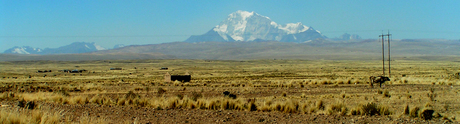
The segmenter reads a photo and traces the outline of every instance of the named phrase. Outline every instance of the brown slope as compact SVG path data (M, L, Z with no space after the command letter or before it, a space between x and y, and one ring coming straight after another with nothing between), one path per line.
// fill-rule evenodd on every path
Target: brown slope
M174 56L181 59L216 59L220 60L251 59L351 59L361 58L363 57L367 59L374 58L373 55L378 55L375 51L367 52L360 52L365 49L361 49L342 47L336 47L327 45L325 46L316 46L304 43L289 43L283 42L271 41L269 42L212 42L190 43L182 42L166 43L153 45L131 46L110 50L95 52L98 53L122 53L126 52L131 53L161 53Z
M72 61L93 60L122 60L143 59L174 59L175 57L158 53L85 53L81 54L67 54L45 55L26 55L4 54L0 54L0 61L24 61L39 60L43 60L64 61Z

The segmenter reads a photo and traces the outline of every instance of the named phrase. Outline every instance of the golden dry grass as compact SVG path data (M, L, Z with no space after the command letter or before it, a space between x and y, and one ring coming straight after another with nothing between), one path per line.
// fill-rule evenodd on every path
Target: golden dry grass
M377 76L381 74L381 63L377 61L335 61L317 60L313 61L301 60L268 60L234 61L182 60L133 60L115 61L51 62L22 62L12 63L4 62L0 63L0 89L5 90L0 96L0 100L10 100L41 101L62 104L89 104L146 107L158 109L198 109L221 110L260 111L277 111L287 113L353 115L367 115L363 110L367 107L374 108L382 115L396 115L402 113L416 116L415 106L423 107L428 103L437 112L444 116L460 118L460 103L456 100L459 96L459 78L455 74L460 72L459 68L460 63L447 61L392 61L392 71L391 81L385 83L384 88L368 88L368 76ZM163 82L163 75L167 72L174 74L182 74L189 72L192 76L192 82ZM89 72L79 73L69 73L57 72L63 69L85 69ZM235 100L222 95L222 91L229 91L237 96ZM50 73L36 73L36 70L46 70L54 70ZM110 67L120 67L124 70L109 70ZM169 67L170 70L160 70L160 67ZM365 106L372 102L379 106ZM411 107L410 112L406 110L407 104Z

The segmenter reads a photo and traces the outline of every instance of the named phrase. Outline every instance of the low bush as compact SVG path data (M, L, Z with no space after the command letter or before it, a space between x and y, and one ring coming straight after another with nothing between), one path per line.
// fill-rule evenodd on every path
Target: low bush
M418 117L418 115L420 108L418 107L414 107L414 108L410 110L409 116L411 117L415 117L413 118Z
M165 92L166 94L166 90L163 88L159 87L157 90L157 94L158 92L157 96L159 97L163 95Z
M433 117L434 110L427 108L425 109L424 109L419 113L419 117L422 119L427 120L431 120Z
M324 110L325 109L325 105L323 101L324 100L320 100L316 102L316 108L320 110Z
M344 115L346 115L348 111L348 109L344 103L336 103L334 104L330 104L327 110L328 114L331 115L336 114L336 113L343 116Z
M371 103L364 104L359 106L357 109L353 110L352 111L352 115L366 115L370 116L377 115L388 115L392 114L388 107L379 105L373 102L369 102Z

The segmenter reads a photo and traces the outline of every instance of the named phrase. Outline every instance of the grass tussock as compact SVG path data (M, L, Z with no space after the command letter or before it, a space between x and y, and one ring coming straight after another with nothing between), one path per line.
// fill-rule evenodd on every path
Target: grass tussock
M414 107L414 108L410 110L409 115L410 117L415 118L419 117L420 118L426 120L431 120L433 118L438 117L442 117L439 113L433 114L435 113L433 109L430 107L426 107L423 109L422 109L419 107Z
M404 110L403 114L405 115L409 115L410 114L410 110L409 105L405 105L407 106L404 108Z
M342 115L342 116L347 114L348 110L348 108L344 103L338 102L339 103L331 104L329 105L327 109L327 113L330 115L339 114L337 115Z
M315 105L316 105L316 108L320 110L324 110L325 108L325 104L323 100L318 100L320 101L317 101Z
M158 97L161 96L166 93L167 90L161 87L160 86L157 90L157 95Z
M351 114L354 115L365 115L369 116L378 115L389 115L393 113L389 110L389 108L385 106L379 105L373 102L368 102L370 103L360 105L356 108L351 111Z
M17 110L10 110L0 109L0 122L1 122L5 124L25 124L29 123L36 124L55 124L60 123L62 116L60 113L56 112L53 113L49 112L45 112L38 110L28 110L26 109L21 111Z
M383 97L385 97L390 98L391 96L388 90L386 88L383 92Z

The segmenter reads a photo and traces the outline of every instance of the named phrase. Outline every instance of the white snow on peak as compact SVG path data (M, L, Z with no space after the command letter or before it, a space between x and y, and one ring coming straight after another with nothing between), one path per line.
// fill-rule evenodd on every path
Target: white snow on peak
M278 27L279 26L276 22L272 21L271 21L270 25L275 26L273 27Z
M213 30L217 32L218 32L218 33L224 40L228 40L226 33L228 32L227 29L227 25L225 24L221 24L223 25L217 25Z
M235 18L239 16L238 15L242 17L242 20L247 20L245 19L254 15L254 12L251 12L239 10L238 11L229 15L229 17Z
M85 44L85 48L86 46L89 50L91 48Z
M225 24L221 24L223 25L218 25L212 30L219 32L227 33L227 25Z
M232 37L236 41L248 41L256 39L264 39L265 36L270 33L268 30L258 30L258 26L259 27L267 28L274 32L281 32L285 34L294 34L304 32L308 30L313 30L313 29L300 23L301 22L295 23L290 23L283 25L278 24L275 22L270 20L270 18L256 13L253 11L251 12L239 10L235 12L228 15L227 19L223 21L218 25L213 28L213 31L217 32L224 40L228 40L228 36ZM276 40L280 40L280 36L274 36Z
M98 45L94 44L94 46L95 46L97 50L106 50L106 48L104 48Z
M304 25L300 22L296 23L287 23L289 24L279 26L279 29L286 31L289 34L293 34L303 32L309 29L310 28Z
M31 53L27 52L25 48L21 47L19 48L15 48L13 52L11 53L25 54L29 54Z

